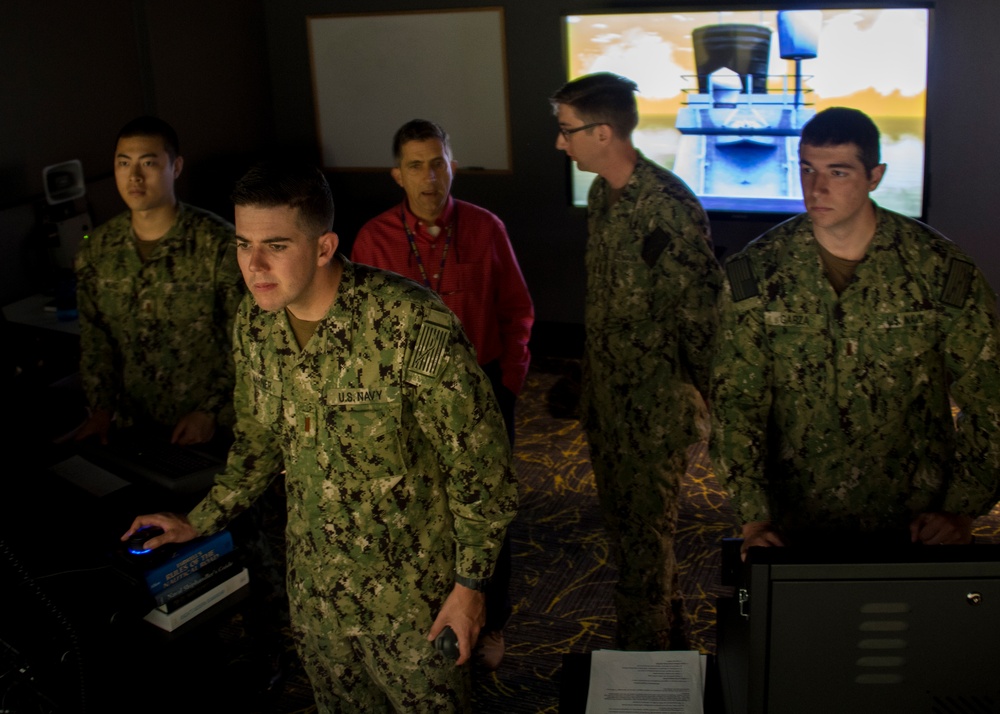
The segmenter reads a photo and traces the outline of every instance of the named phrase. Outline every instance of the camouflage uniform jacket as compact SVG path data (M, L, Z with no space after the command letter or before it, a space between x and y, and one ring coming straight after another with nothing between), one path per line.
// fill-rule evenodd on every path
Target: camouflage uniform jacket
M861 532L888 531L905 527L918 513L939 510L976 516L986 512L997 499L1000 468L1000 374L996 297L980 272L955 245L923 224L877 207L877 230L863 260L839 298L825 276L807 213L789 220L763 235L726 263L727 282L721 301L722 324L713 374L713 421L712 454L717 475L730 488L736 510L744 522L764 520L792 529L815 528ZM949 392L962 410L955 429L950 408Z
M299 348L284 312L264 313L248 296L238 313L234 339L236 366L236 438L225 473L189 517L201 533L216 530L249 505L283 466L286 470L289 595L294 603L302 597L328 598L337 614L363 623L370 612L397 612L410 606L435 613L453 587L455 574L476 578L489 577L507 524L514 516L517 498L508 439L490 387L454 314L430 291L396 274L343 260L344 270L335 301L303 350Z
M701 395L707 393L711 346L717 324L717 297L723 277L711 247L708 219L696 197L679 178L640 155L636 167L618 200L612 206L609 185L602 177L594 180L588 199L587 287L585 309L586 343L584 361L583 414L605 423L587 423L588 429L608 429L623 419L641 424L651 442L669 450L684 448L707 434L707 417Z
M233 378L230 341L232 320L245 290L236 258L233 227L218 216L180 203L176 223L159 241L145 264L140 260L128 211L100 226L81 245L76 261L81 337L81 379L91 408L117 411L125 424L138 417L171 427L183 416L195 410L216 414L221 423L231 423Z

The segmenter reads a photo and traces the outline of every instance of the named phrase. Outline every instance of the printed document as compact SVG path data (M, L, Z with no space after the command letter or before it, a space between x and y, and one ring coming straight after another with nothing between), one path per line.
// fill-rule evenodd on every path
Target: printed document
M591 673L586 714L703 714L703 703L706 657L695 651L665 651L643 652L599 650L591 654Z

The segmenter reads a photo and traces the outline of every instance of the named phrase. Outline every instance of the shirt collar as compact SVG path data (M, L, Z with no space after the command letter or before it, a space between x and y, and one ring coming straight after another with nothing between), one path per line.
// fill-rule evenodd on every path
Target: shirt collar
M436 221L436 225L443 227L450 225L453 219L455 208L455 199L449 194L443 211ZM406 217L407 222L411 227L424 222L419 218L409 209L408 201L404 198L402 204Z

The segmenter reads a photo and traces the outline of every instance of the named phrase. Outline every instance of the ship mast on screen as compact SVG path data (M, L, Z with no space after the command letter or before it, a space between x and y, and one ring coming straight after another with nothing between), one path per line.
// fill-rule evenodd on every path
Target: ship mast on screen
M888 164L887 175L873 196L882 206L919 218L923 211L927 53L929 11L925 8L886 8L882 9L778 10L621 13L565 16L568 78L609 70L633 79L639 86L640 123L633 136L636 146L648 157L682 177L710 212L793 214L804 210L799 179L798 144L802 126L818 111L831 106L851 106L869 114L882 132L883 161ZM593 175L573 168L573 202L583 206Z

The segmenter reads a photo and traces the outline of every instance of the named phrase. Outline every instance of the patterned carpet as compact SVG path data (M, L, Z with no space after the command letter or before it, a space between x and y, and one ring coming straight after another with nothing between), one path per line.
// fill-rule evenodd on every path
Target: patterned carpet
M521 499L520 513L511 527L514 558L514 580L511 590L516 609L506 631L507 655L501 668L494 673L475 672L475 712L558 712L562 654L614 647L615 620L612 595L616 575L601 521L585 436L573 412L573 363L535 363L519 403L516 457ZM691 449L689 472L684 484L678 527L678 550L687 619L686 628L691 645L707 653L714 652L715 597L728 593L719 580L720 540L736 533L736 526L725 496L709 470L704 443Z
M511 527L514 565L511 594L515 610L506 630L506 658L497 673L474 670L474 712L485 714L558 713L562 655L613 647L614 619L612 592L616 574L600 519L586 441L575 415L575 362L571 360L535 361L518 404L516 462L521 502L519 514ZM721 541L739 532L727 498L710 470L705 443L692 447L679 516L677 550L685 599L686 631L693 647L710 654L715 652L715 600L732 592L720 582ZM315 712L307 680L294 667L288 677L269 696L257 699L243 711L267 713ZM1000 506L976 524L975 532L981 540L1000 542Z

